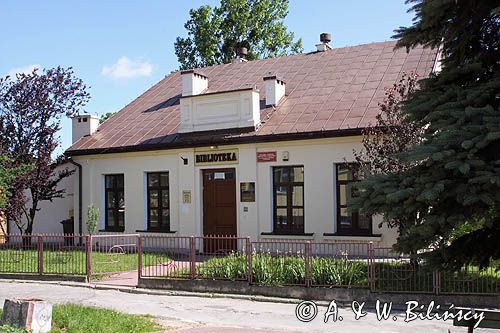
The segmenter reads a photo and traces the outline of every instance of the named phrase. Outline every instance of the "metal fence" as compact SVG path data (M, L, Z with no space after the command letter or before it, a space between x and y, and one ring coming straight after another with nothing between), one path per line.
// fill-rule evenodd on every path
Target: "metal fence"
M115 278L123 279L124 278L136 280L139 261L139 240L140 238L138 234L116 234L114 235L95 235L89 236L90 245L88 249L89 264L87 270L87 275L90 280L100 280L105 278L111 282ZM121 275L117 276L118 272Z
M86 247L88 236L64 235L48 235L0 235L0 273L17 273L39 275L87 275L87 254Z
M63 275L86 277L88 281L106 280L112 284L114 278L121 279L127 278L136 283L138 278L199 279L245 281L255 285L291 285L309 287L332 287L367 288L375 292L500 295L500 263L494 263L485 270L473 265L454 272L428 270L420 259L397 253L390 248L375 247L370 243L340 242L312 242L288 240L264 241L252 241L248 238L226 236L184 237L161 235L118 234L114 235L44 235L0 235L0 274Z

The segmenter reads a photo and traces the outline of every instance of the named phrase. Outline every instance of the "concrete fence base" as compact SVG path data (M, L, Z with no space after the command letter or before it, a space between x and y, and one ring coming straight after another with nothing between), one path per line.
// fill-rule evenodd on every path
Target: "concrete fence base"
M60 275L49 275L27 274L19 274L11 273L13 274L4 273L0 273L0 279L11 280L23 280L46 281L60 281L83 282L88 282L87 276L82 276Z
M254 295L302 300L312 300L329 302L333 300L342 305L350 305L353 301L366 302L368 307L373 307L378 299L382 302L392 302L395 309L402 309L406 308L406 302L411 301L417 301L421 304L428 304L433 300L436 304L440 304L442 309L452 304L456 306L473 307L485 307L500 308L500 296L476 295L441 295L410 293L380 293L372 292L368 289L360 288L329 288L317 287L309 288L298 286L266 286L250 285L245 281L198 280L187 280L140 278L138 286L142 288L177 290L196 292L201 292L246 295Z

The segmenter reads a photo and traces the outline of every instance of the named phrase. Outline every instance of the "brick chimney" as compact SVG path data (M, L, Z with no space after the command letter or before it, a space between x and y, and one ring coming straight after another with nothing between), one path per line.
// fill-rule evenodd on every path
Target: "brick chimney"
M275 75L270 75L263 78L265 85L266 106L274 105L278 105L280 101L285 95L285 82L280 78Z
M83 114L85 115L77 115L72 118L72 143L74 143L84 136L92 135L97 129L99 125L99 117L92 115Z
M196 72L192 69L188 70L181 71L182 83L182 96L186 96L199 95L208 88L208 77L202 74Z

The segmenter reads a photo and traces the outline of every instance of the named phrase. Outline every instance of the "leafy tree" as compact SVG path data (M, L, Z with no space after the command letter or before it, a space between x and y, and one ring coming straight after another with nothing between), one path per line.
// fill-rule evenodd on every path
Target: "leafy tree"
M384 214L386 222L406 218L408 222L397 240L396 249L407 252L429 248L435 249L428 256L431 265L447 268L461 267L465 263L478 263L483 266L488 265L491 259L500 259L500 151L500 27L499 6L497 1L410 0L415 16L413 26L396 29L397 47L412 48L419 44L429 47L440 48L443 56L441 72L419 83L421 88L411 94L402 109L409 121L417 122L423 127L422 140L406 153L399 155L400 160L412 166L402 171L377 174L369 177L360 184L364 212Z
M294 40L294 34L288 31L283 21L288 13L288 1L256 0L222 0L219 7L202 6L197 9L190 9L190 18L184 25L189 34L187 38L176 37L175 50L181 69L185 69L229 63L236 57L236 48L245 46L248 50L247 58L251 60L263 58L274 57L302 52L302 39Z
M95 233L96 231L100 216L100 210L93 205L89 205L87 211L87 217L86 224L88 232L91 235Z
M15 179L16 175L22 173L24 168L11 168L9 165L12 161L4 155L0 155L0 213L7 206L8 198L10 194L11 183Z
M99 120L99 124L102 124L103 123L108 119L113 116L116 112L108 112L102 115L101 116Z
M6 212L8 219L15 222L20 231L25 234L32 234L36 213L39 209L39 203L47 200L51 201L64 195L64 189L57 189L58 183L73 172L67 168L55 174L56 167L64 160L61 156L54 161L51 156L59 144L59 138L57 133L60 129L60 119L64 116L71 116L77 113L81 107L87 103L89 95L83 82L75 77L71 68L66 69L58 67L40 72L36 69L28 74L17 74L15 78L6 77L0 79L0 150L6 156L12 160L12 167L17 167L21 165L30 165L31 169L15 178L12 182ZM24 216L26 223L22 223Z
M7 230L6 231L2 222L5 217L4 211L7 205L10 194L11 185L16 176L18 176L25 172L29 170L29 166L21 166L15 168L11 167L12 161L4 155L0 155L0 234L6 234Z

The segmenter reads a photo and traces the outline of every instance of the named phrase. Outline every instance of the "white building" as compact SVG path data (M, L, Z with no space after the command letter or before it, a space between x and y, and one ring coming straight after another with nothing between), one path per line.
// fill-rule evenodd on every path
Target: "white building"
M74 177L74 192L75 232L86 232L84 217L87 207L92 204L101 209L100 232L157 233L186 236L193 235L235 235L254 239L293 239L323 241L373 241L376 245L389 246L395 242L396 231L378 227L380 217L367 217L347 211L346 205L351 196L352 173L345 166L345 161L353 161L353 149L360 149L361 129L374 122L386 89L392 86L404 72L416 71L421 77L427 76L436 64L436 51L416 48L407 53L405 49L394 50L395 41L332 49L320 43L316 52L256 61L236 60L232 63L185 71L177 71L167 76L100 126L97 119L90 116L80 116L73 119L73 144L65 153L81 166Z

